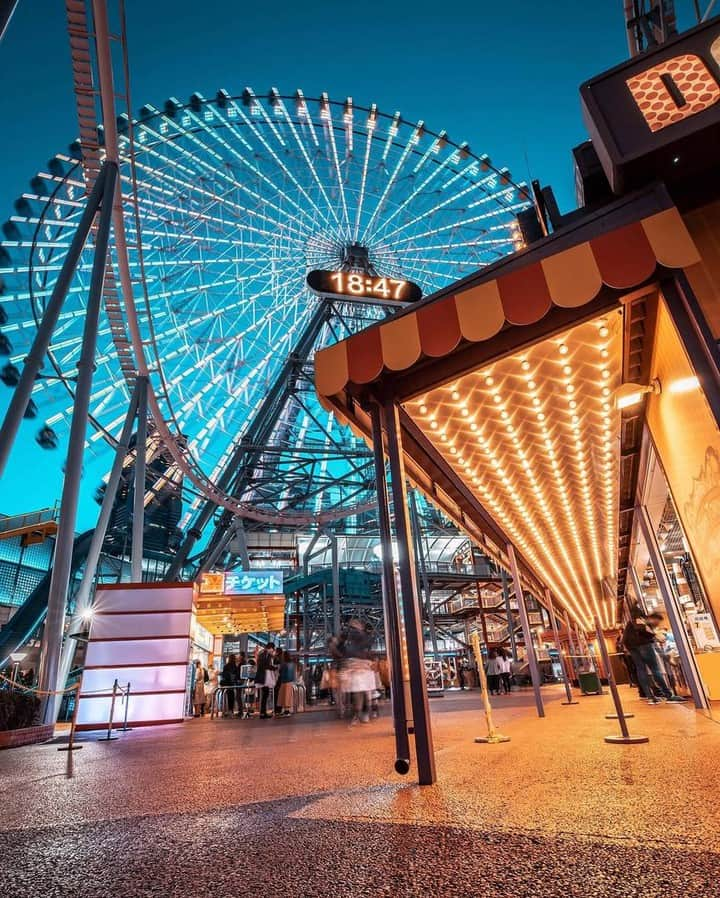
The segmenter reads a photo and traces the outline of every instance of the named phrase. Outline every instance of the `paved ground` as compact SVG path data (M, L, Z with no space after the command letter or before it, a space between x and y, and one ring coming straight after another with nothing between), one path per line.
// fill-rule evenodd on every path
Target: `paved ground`
M51 745L0 752L1 823L0 894L19 898L161 896L165 898L266 898L304 896L487 896L491 898L713 898L720 895L720 788L717 783L720 725L683 705L648 707L624 693L636 716L631 728L652 737L646 746L609 746L601 739L618 725L604 719L610 698L584 697L578 707L562 707L560 689L547 689L547 718L537 720L530 694L498 698L497 720L511 743L485 747L472 742L484 730L477 692L433 701L439 784L424 789L392 772L393 744L388 717L354 729L326 714L307 714L288 721L193 720L181 726L135 731L108 745L88 740L74 758L73 778L65 777L66 756Z

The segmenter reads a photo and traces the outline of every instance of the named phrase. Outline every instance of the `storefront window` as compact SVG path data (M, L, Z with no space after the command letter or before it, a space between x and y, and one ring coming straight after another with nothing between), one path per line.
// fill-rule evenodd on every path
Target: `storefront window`
M677 644L679 639L686 638L690 648L696 657L708 653L720 653L720 639L716 622L692 557L692 552L671 497L666 479L653 451L651 450L643 492L643 498L676 602L685 634L673 632L668 612L650 551L639 527L637 528L628 598L634 612L645 614L659 611L664 619L658 633L658 646L671 686L682 692L687 692L687 684L681 665Z

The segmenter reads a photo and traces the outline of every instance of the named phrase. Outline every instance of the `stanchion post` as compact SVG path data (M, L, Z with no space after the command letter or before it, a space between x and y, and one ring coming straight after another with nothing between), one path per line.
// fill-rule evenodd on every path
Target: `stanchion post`
M73 773L73 768L72 753L76 750L81 750L83 746L74 744L79 706L79 702L82 679L82 677L75 686L75 701L71 723L68 745L59 747L58 751L68 753L66 773L67 778L71 777Z
M476 737L474 741L477 743L488 744L495 744L509 742L511 738L504 735L495 729L492 717L492 707L489 699L486 674L484 667L478 633L476 631L471 634L471 642L477 665L486 722L488 731L487 736L483 737Z
M123 727L121 728L122 732L126 732L131 731L132 728L128 727L127 722L128 716L129 700L131 688L131 683L128 681L126 689L124 693L124 704L125 702L124 712Z
M579 702L573 698L571 687L562 654L562 647L560 641L555 609L550 591L546 587L545 595L548 605L548 609L550 616L554 640L559 657L563 681L566 693L566 701L560 704L567 706L579 704Z
M608 682L620 725L621 736L605 736L604 741L611 744L638 744L650 742L648 736L630 735L628 729L626 720L610 661L599 618L595 616L595 628L600 654L607 671Z
M101 737L98 741L102 741L107 742L116 740L118 738L112 734L112 729L116 697L118 686L118 681L116 678L113 684L113 688L110 708L109 715L107 732L105 736Z

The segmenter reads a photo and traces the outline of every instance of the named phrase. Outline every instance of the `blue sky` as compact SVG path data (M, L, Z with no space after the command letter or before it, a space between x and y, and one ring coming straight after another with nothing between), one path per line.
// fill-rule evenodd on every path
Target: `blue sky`
M347 6L326 0L246 5L226 0L203 0L201 4L177 0L126 0L134 111L147 102L159 106L171 95L185 101L195 90L211 97L220 87L237 94L248 84L260 95L273 86L286 94L300 86L308 97L325 91L336 100L350 95L360 106L375 102L382 112L400 111L407 120L424 120L432 131L446 130L455 142L467 141L476 153L487 153L496 165L509 167L516 181L533 177L554 186L562 211L574 207L571 147L586 138L580 111L578 84L623 60L627 54L621 3L519 0L512 4L486 4L471 0L429 5L421 0L368 0ZM22 0L0 49L0 120L2 124L0 206L2 220L12 213L12 202L27 186L30 178L56 152L64 150L77 133L64 4ZM8 513L51 504L60 495L62 458L36 448L29 423L3 483L0 511ZM84 480L79 527L91 526L98 509L90 499L99 479L94 464Z

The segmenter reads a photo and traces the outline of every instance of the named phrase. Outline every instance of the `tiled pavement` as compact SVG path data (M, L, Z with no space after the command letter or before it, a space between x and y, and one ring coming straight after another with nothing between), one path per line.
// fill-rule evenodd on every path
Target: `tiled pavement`
M561 707L559 689L547 688L547 718L538 721L528 693L497 699L497 721L512 742L489 747L472 742L484 726L477 692L433 701L438 785L423 789L392 771L393 744L388 717L354 729L326 714L307 714L288 721L191 720L182 726L134 731L107 745L88 740L74 758L74 777L65 777L66 758L53 744L0 752L1 823L0 896L91 898L142 896L223 898L291 896L488 896L494 898L649 898L720 897L720 789L717 784L720 725L684 705L647 707L625 691L628 707L636 713L631 729L651 736L647 746L609 746L602 741L618 724L604 719L610 699L586 696L577 707Z

